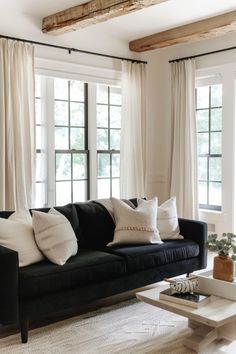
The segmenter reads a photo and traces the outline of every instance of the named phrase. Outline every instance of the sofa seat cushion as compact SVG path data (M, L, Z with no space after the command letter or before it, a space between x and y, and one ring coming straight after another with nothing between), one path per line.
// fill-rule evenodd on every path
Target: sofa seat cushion
M116 255L98 251L88 250L79 250L76 256L71 257L66 264L60 266L53 264L49 261L45 260L26 267L19 268L19 292L21 297L30 297L75 288L86 284L95 283L121 276L126 272L126 266L125 261L123 258Z
M198 256L199 254L199 247L197 243L191 240L184 239L182 240L172 240L164 241L163 244L156 244L137 246L114 247L112 248L107 247L106 251L121 256L126 260L127 268L129 272L133 272L146 269L151 268L162 265L168 264Z

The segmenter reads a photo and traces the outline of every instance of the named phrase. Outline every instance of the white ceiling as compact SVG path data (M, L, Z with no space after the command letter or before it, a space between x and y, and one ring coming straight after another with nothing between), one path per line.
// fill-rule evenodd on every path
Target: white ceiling
M185 24L230 11L236 10L236 0L170 0L160 4L116 18L76 31L57 36L41 33L41 26L42 18L46 16L73 6L87 2L79 0L57 0L53 1L45 0L0 0L0 34L27 38L35 40L74 47L87 50L104 52L116 55L135 55L132 53L128 53L128 41Z

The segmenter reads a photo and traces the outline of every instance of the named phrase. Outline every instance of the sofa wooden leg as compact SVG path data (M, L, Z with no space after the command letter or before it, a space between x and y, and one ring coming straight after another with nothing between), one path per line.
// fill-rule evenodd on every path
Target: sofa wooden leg
M27 343L28 341L28 336L29 320L27 319L25 320L21 320L20 323L21 339L22 343Z

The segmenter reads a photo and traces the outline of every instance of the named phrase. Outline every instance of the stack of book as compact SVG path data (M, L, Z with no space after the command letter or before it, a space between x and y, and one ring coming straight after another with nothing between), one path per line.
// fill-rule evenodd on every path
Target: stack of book
M159 299L176 303L189 306L195 308L201 307L201 306L205 305L210 302L210 295L200 293L196 292L192 293L184 292L186 293L180 293L176 292L169 288L161 292L160 291Z

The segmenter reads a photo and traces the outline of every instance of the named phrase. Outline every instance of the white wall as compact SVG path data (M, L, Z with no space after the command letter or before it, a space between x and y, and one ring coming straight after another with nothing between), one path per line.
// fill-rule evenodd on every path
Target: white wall
M189 44L178 45L163 49L148 52L143 54L142 59L148 61L147 72L147 90L148 136L148 167L147 171L148 179L148 196L158 195L160 203L169 197L170 162L171 148L171 101L170 64L167 62L172 59L178 58L235 46L235 34L229 34L221 37L208 40L204 40ZM197 69L201 69L221 65L228 63L236 63L236 50L225 52L206 56L196 59L196 63ZM220 220L219 216L213 215L208 221L213 224L217 224L217 220L224 221L224 225L227 225L227 215L222 214Z
M79 1L73 0L56 0L52 1L43 0L39 1L33 0L12 0L8 1L4 0L0 0L0 34L3 35L21 38L58 45L77 48L85 50L120 56L135 56L129 50L127 41L114 35L111 31L105 29L103 23L83 28L78 31L74 31L58 35L46 34L42 32L42 19L43 17L56 12L73 5L77 5Z
M76 4L76 0L71 0L49 1L43 0L40 2L28 0L9 0L11 1L0 0L0 34L7 36L26 39L56 45L75 48L95 52L124 57L139 57L139 54L130 52L128 46L128 41L115 35L108 30L104 29L105 24L99 24L81 29L78 31L74 31L59 35L46 34L42 33L42 18L50 13L54 13L56 8L59 9L65 7L69 7ZM77 64L81 64L90 67L102 68L120 71L120 61L101 57L72 52L70 55L67 51L45 47L35 45L35 53L36 57L45 58L53 60Z

